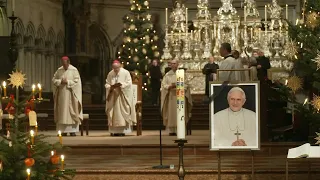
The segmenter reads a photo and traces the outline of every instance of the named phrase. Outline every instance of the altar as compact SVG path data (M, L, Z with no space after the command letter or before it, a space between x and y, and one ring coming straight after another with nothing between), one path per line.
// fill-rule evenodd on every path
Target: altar
M220 45L225 42L230 43L233 49L240 52L243 64L249 63L254 52L261 51L270 59L271 69L269 69L268 75L271 80L281 80L285 81L293 67L293 63L298 46L298 44L290 39L288 33L288 25L286 20L288 19L288 6L282 7L278 4L277 0L273 0L271 4L265 5L264 18L259 13L254 0L245 0L243 9L244 13L240 15L235 7L233 7L233 0L221 0L221 6L213 17L211 14L209 0L198 0L197 7L197 13L195 19L188 19L188 8L183 4L176 2L169 16L168 7L165 11L166 15L165 33L163 54L161 58L162 65L161 69L164 70L167 66L168 61L175 59L180 61L180 66L187 69L187 76L192 87L192 94L204 94L205 86L205 77L202 73L202 69L212 55L218 65L223 58L219 54ZM191 20L195 29L192 30L187 26Z

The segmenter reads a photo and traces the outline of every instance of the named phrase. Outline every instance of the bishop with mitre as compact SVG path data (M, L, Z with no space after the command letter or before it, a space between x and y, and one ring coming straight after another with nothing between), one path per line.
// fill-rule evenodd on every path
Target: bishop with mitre
M53 93L54 101L54 118L56 125L57 131L61 130L63 137L70 133L70 136L76 136L76 134L79 130L79 126L83 120L82 99L82 88L80 75L76 67L72 66L70 63L70 59L66 56L61 58L62 65L55 73L52 80L54 85Z
M136 122L136 117L135 106L133 97L132 82L130 72L123 68L118 60L114 60L112 66L113 70L109 72L107 77L105 86L106 88L106 112L108 120L109 131L111 134L111 136L123 136L127 133L132 133L132 127Z
M176 135L177 127L177 106L176 85L176 71L179 65L178 61L176 60L172 60L171 63L171 70L165 74L161 86L161 111L164 125L169 132L170 137L171 136L175 136ZM185 122L187 123L189 119L191 116L191 111L193 106L192 99L189 86L188 83L187 78L185 78L185 84L184 82L185 92Z

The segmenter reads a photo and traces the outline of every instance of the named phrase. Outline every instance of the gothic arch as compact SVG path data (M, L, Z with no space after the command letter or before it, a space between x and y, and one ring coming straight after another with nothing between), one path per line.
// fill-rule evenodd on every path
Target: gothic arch
M64 36L62 31L60 30L57 35L56 46L56 51L61 54L65 53L64 52Z
M8 20L6 7L2 6L0 8L0 36L9 36L9 25Z
M95 23L89 26L89 45L88 47L89 53L93 59L91 62L96 64L93 66L97 67L96 72L97 73L93 75L95 79L95 81L93 81L92 88L93 89L95 94L99 94L100 95L99 99L103 100L104 98L103 94L104 96L105 92L104 94L105 87L100 85L105 83L105 79L107 74L110 70L111 63L110 63L112 58L111 55L112 48L110 38L104 29L99 25Z
M35 44L35 37L36 33L35 28L32 22L29 22L27 26L26 31L24 38L24 44L28 47L33 47Z
M112 51L111 40L109 36L105 30L99 25L95 23L89 27L89 37L90 41L89 48L89 53L96 56L101 60L105 61L106 63L110 62ZM110 64L106 65L109 66L109 65ZM97 48L99 49L94 49Z
M56 38L55 33L52 27L50 27L47 34L46 43L46 48L50 50L54 50L54 45L56 41Z
M16 21L15 26L15 32L17 36L17 42L19 45L23 45L24 41L23 43L23 39L25 32L25 30L24 25L20 18L19 17Z
M44 48L45 46L46 31L45 30L42 24L40 24L37 31L36 41L35 42L37 47L40 48Z

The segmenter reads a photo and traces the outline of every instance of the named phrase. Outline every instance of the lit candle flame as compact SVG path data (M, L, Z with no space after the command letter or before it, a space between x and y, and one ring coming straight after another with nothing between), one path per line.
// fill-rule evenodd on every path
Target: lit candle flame
M59 137L59 141L62 146L62 140L61 131L59 129L58 133Z
M37 86L40 91L42 88L40 83L38 83Z
M61 170L64 170L64 157L65 159L64 155L61 155Z
M26 171L28 176L30 176L31 172L32 171L28 168Z
M51 151L51 156L55 155L54 154L54 151Z
M288 84L288 80L286 80L285 83L286 86Z
M32 86L32 91L36 91L35 90L36 87L34 83Z
M30 135L33 136L34 136L34 131L32 130L30 130Z
M4 82L2 84L5 89L6 86L6 81L2 81Z
M308 98L306 98L303 105L307 104L308 100Z
M31 170L29 168L26 170L27 174L27 180L31 180L30 179Z

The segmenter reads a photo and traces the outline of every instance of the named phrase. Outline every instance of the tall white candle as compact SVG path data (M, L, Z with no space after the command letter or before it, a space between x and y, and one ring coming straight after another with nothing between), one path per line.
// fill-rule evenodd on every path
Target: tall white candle
M265 23L267 20L267 5L265 5Z
M15 9L15 0L12 0L12 10L14 13Z
M186 8L186 37L187 39L188 29L188 8Z
M186 129L185 120L185 98L184 93L185 95L184 88L184 73L185 75L184 69L178 69L176 72L176 81L177 107L177 139L185 139L185 133Z
M286 4L286 19L288 19L288 4Z
M165 9L166 25L168 24L168 8Z
M244 22L246 22L246 6L244 6Z
M191 30L191 40L193 40L193 30Z

